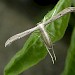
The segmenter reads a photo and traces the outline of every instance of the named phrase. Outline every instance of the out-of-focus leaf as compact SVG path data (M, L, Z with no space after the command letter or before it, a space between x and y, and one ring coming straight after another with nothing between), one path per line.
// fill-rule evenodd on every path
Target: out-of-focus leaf
M72 0L72 4L75 8L75 0Z
M72 35L70 47L68 51L68 55L67 55L65 67L64 71L62 75L75 75L75 28L74 26L73 34Z
M23 48L17 53L16 54L11 60L5 68L4 73L4 75L17 75L24 71L25 70L26 70L32 66L36 64L41 60L44 59L47 53L47 51L44 44L43 44L40 33L38 32L40 31L36 31L33 33L32 34L26 42ZM69 18L69 14L68 14L64 16L60 18L60 19L53 22L47 26L46 27L48 33L51 38L52 42L59 41L57 40L61 39L64 34L68 24ZM47 20L48 19L59 12L60 11L67 7L71 6L71 0L59 0L59 1L52 11L49 11L47 15L46 15L44 19Z

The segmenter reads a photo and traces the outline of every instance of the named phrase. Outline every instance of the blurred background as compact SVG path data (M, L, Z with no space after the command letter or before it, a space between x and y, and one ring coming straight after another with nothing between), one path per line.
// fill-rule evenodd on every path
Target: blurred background
M36 26L36 23L40 22L43 18L45 14L53 8L58 1L59 0L0 0L0 75L3 75L3 71L5 66L15 54L17 52L22 48L24 44L28 37L28 36L21 39L17 41L16 41L9 46L5 48L4 45L7 39L15 34L16 34L32 27ZM68 27L64 37L62 38L64 39L62 39L56 43L55 44L54 48L57 58L57 60L55 64L53 66L51 59L49 55L45 56L47 57L35 66L32 67L21 74L19 75L60 75L64 68L65 60L67 54L67 50L69 46L71 33L72 31L72 25L74 22L71 18L69 25L69 27Z

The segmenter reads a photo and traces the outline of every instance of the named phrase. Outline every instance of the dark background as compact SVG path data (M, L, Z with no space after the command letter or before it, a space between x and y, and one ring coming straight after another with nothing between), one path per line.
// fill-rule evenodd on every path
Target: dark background
M3 71L5 66L15 54L17 52L22 48L24 44L26 39L28 38L26 37L25 37L17 41L16 41L9 46L5 48L4 45L7 39L11 36L15 34L23 31L30 28L35 26L36 24L37 23L43 19L44 15L54 7L58 0L0 0L0 75L3 75ZM63 39L62 39L56 43L55 44L54 48L57 58L57 60L55 64L53 66L51 59L49 55L47 55L46 59L43 60L35 66L32 67L21 74L19 75L60 75L64 68L65 58L66 58L67 50L69 45L71 32L72 32L72 27L68 27L68 28L65 35Z

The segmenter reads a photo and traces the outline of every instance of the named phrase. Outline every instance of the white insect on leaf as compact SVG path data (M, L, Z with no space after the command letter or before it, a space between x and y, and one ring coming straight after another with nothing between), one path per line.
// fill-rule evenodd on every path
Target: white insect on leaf
M42 23L41 22L37 24L37 26L33 28L32 28L20 33L13 36L8 39L5 44L5 47L9 45L16 40L17 40L33 32L34 31L39 29L41 33L46 46L48 52L52 60L52 61L54 65L54 61L56 61L56 57L53 49L53 45L50 38L47 33L45 29L45 26L59 18L63 16L68 13L73 12L75 12L75 7L70 7L66 8L58 13L59 14L54 15L54 13L57 11L55 10L51 18L47 20L45 20L45 16ZM52 53L51 54L50 49L52 49ZM52 55L53 53L53 57Z

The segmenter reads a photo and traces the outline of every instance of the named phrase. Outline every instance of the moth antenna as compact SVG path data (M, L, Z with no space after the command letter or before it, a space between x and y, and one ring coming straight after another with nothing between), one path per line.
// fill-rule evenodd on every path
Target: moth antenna
M47 32L54 37L55 37L53 33L49 31Z

